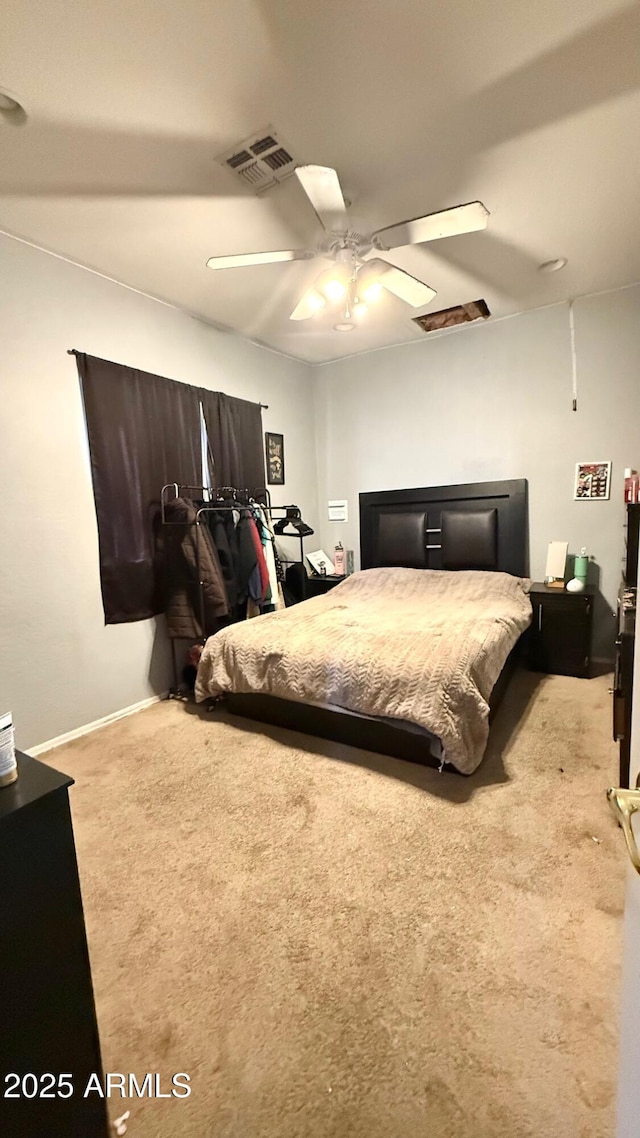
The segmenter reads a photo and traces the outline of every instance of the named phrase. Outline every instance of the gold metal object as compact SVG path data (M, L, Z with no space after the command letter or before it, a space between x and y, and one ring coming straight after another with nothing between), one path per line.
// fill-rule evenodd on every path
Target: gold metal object
M622 828L631 862L638 873L640 873L640 855L631 823L632 815L640 810L640 789L617 788L611 787L607 791L607 800L614 815Z

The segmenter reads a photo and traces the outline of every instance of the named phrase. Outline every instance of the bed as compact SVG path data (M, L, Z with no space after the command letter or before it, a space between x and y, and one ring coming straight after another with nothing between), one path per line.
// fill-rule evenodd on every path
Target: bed
M376 751L469 774L479 765L486 746L490 717L506 687L519 639L532 618L527 579L526 481L512 481L361 494L360 498L361 571L346 579L328 594L223 630L207 641L197 674L196 699L224 697L232 712Z

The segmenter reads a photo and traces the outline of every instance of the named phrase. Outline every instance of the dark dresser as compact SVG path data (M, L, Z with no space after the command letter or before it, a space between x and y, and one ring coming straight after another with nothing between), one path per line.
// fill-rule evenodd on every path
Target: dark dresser
M618 595L617 612L617 629L614 681L612 690L613 698L613 735L620 748L620 765L619 786L629 787L631 730L636 614L639 539L640 529L640 504L629 504L626 508L625 541L625 555L623 565L623 577Z
M18 754L19 780L0 790L0 986L1 994L0 1065L0 1133L16 1138L103 1138L109 1134L105 1102L96 1094L83 1097L89 1077L95 1072L102 1081L100 1048L68 792L74 780L29 756Z
M590 673L594 590L593 586L586 586L582 592L572 593L563 588L549 587L540 582L535 582L531 588L530 596L533 612L532 622L529 633L529 665L533 670L579 677L588 677Z
M612 691L613 697L613 738L619 743L620 753L620 767L619 786L629 788L632 696L634 669L634 657L636 610L635 590L627 590L623 585L618 596L616 650L614 680Z

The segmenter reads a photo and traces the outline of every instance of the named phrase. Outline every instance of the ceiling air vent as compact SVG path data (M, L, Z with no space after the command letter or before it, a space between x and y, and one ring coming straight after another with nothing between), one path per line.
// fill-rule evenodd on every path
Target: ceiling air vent
M272 187L291 175L299 163L295 160L289 147L284 144L282 139L273 128L269 126L257 132L218 157L218 161L232 171L244 184L249 186L258 194Z
M481 319L486 319L491 315L484 298L476 301L452 307L413 318L413 321L427 333L453 327L457 325Z
M272 135L268 135L255 141L251 145L252 152L256 155L261 155L266 151L271 150L278 145L277 140Z
M239 152L234 154L227 159L227 165L233 169L237 169L247 163L252 161L252 155L246 150L240 150Z

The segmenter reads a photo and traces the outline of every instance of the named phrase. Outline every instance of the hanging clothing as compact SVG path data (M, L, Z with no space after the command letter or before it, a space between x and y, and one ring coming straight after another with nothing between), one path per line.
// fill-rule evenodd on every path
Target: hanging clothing
M275 539L265 511L262 507L258 506L256 510L259 520L259 527L269 579L270 604L276 609L284 607L284 602L281 598L276 562L275 549Z
M237 575L239 599L245 601L249 595L256 601L260 600L261 593L259 585L259 570L257 579L258 586L254 577L250 590L250 582L257 567L257 553L252 531L256 529L250 514L246 510L242 512L236 528L236 532L238 548L238 560Z
M256 562L258 571L259 583L259 596L254 597L260 604L264 604L270 596L269 589L269 576L262 543L259 531L254 518L252 516L252 538L256 552Z
M211 534L218 556L231 611L235 611L238 601L237 566L237 547L235 557L232 549L228 529L225 523L225 514L221 512L211 512L207 511L202 516Z
M279 550L272 530L273 541L272 542L272 546L275 564L276 576L277 580L280 585L284 584L285 580L285 573Z
M228 622L230 607L218 556L207 525L196 525L197 510L193 502L187 499L178 498L165 505L165 522L158 533L158 548L162 558L164 606L169 637L197 640L211 634Z
M221 514L226 535L230 550L232 570L234 578L234 584L236 609L242 606L246 600L246 590L243 596L240 584L240 559L238 537L236 527L239 516L235 511L229 510L224 510Z

